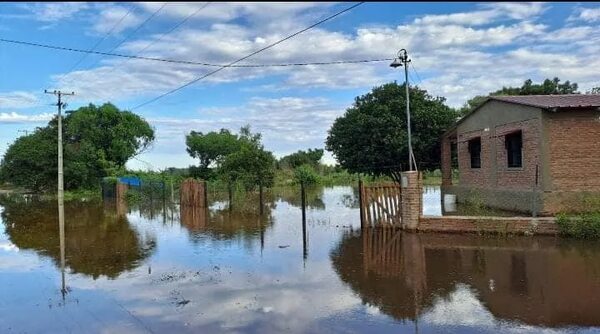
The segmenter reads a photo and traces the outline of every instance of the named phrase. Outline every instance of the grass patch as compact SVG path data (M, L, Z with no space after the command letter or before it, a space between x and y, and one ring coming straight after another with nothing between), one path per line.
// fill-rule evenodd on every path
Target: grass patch
M582 239L600 239L600 211L593 212L574 214L562 213L556 216L556 222L559 228L561 235L571 237Z

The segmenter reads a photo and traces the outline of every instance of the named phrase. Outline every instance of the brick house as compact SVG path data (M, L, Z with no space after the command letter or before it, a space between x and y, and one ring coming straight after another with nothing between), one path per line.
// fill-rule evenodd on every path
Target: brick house
M455 194L459 202L472 200L474 195L487 206L509 210L539 213L549 215L565 210L584 210L592 198L600 199L600 95L572 95L493 96L460 120L443 135L441 151L442 171L442 189L445 194ZM452 185L451 173L453 153L457 156L459 175L458 185Z

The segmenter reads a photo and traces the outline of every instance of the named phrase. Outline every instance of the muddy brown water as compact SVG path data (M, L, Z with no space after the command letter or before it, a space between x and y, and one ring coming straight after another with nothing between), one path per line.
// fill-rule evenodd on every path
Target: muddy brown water
M472 235L411 234L390 230L361 232L356 191L349 187L309 189L306 235L304 242L298 189L280 189L266 194L265 213L258 215L257 196L235 199L233 210L227 210L226 196L213 194L208 215L163 204L160 200L133 207L111 203L71 203L66 206L66 262L64 266L66 291L61 291L62 284L56 204L20 198L0 200L0 333L323 333L335 332L404 333L567 333L600 332L600 244L547 237L480 237Z

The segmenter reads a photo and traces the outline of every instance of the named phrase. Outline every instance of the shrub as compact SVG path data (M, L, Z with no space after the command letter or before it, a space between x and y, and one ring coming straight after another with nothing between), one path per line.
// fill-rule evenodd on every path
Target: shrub
M570 214L562 213L557 215L556 219L561 235L584 239L600 239L600 211L596 212L592 212L579 214Z

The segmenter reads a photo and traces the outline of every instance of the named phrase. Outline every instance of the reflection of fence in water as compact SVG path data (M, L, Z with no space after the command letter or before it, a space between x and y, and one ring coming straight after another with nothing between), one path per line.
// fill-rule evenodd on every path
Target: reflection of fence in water
M188 228L193 231L198 231L206 228L208 219L208 209L203 207L182 205L180 208L180 220L182 224Z
M401 236L402 232L398 229L380 229L368 228L362 230L363 246L363 265L365 272L374 272L379 275L389 277L399 277L402 273L404 263L402 253L402 240Z
M401 189L400 185L394 183L375 185L369 185L365 186L360 183L361 211L361 219L363 226L401 227Z

